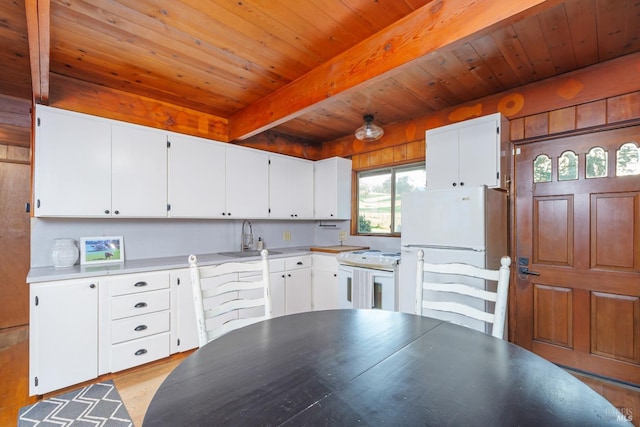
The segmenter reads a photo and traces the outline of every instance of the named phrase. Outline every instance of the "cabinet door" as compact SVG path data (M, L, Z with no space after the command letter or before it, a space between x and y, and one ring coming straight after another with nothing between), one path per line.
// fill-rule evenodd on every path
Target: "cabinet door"
M338 298L338 286L337 271L312 269L312 300L313 310L320 310L339 309Z
M466 186L473 186L486 185L489 187L494 187L499 186L500 180L498 175L499 167L499 157L500 149L498 129L498 124L496 120L485 120L460 129L459 140L459 180Z
M337 173L335 164L327 161L315 162L314 169L314 217L320 219L336 219L336 203Z
M272 317L282 316L286 314L285 298L285 280L284 273L280 272L275 273L270 273L270 287L271 295L272 313Z
M269 200L270 218L297 219L313 219L313 163L305 160L281 156L270 156L269 163Z
M169 201L170 207L169 216L181 218L222 218L225 211L225 146L220 143L199 138L175 135L170 137L169 160Z
M269 218L291 219L294 212L292 197L292 190L294 187L292 171L295 164L294 159L281 156L269 156Z
M251 218L268 218L268 208L269 204L268 195L269 188L268 183L268 153L257 150L227 147L226 152L226 215L236 219Z
M113 125L112 130L112 207L114 216L137 217L167 217L167 134L158 131L135 126L127 126Z
M458 137L459 133L457 128L447 130L428 131L426 135L426 166L427 188L432 189L450 188L459 186L459 152Z
M64 282L30 284L30 395L42 394L96 378L98 373L98 285L91 281L68 281Z
M314 166L314 217L317 219L350 219L351 213L351 161L343 158L337 157L316 162Z
M292 186L290 196L292 198L293 212L295 218L300 219L313 219L314 189L314 176L313 163L305 160L297 159L293 159L292 166L293 164L291 179Z
M300 269L298 270L290 270L285 272L286 313L291 314L310 311L312 310L311 279L311 269Z
M181 352L198 347L198 335L192 289L190 278L190 273L188 269L184 269L171 272L171 354Z
M79 114L37 106L37 124L35 134L35 159L34 164L35 216L59 216L102 217L110 215L111 211L111 124L106 121Z

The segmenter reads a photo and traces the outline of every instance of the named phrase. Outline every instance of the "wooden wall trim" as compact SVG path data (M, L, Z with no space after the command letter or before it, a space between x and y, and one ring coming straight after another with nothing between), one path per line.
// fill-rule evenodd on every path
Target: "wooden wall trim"
M519 143L567 134L581 133L593 130L640 122L640 90L630 93L598 100L587 103L515 119L510 122L510 138L513 143Z
M638 102L634 93L640 90L640 79L636 78L640 71L640 52L629 55L559 76L486 97L464 104L387 126L383 138L372 143L365 144L351 136L323 143L322 158L338 156L355 158L356 155L362 155L391 147L424 140L425 130L452 123L497 112L502 112L516 129L511 135L514 140L523 139L524 129L517 120L528 121L534 133L545 133L551 124L551 129L566 132L562 119L575 114L577 123L583 128L594 126L603 121L602 110L608 115L606 120L628 119L640 116ZM616 104L616 113L606 112Z
M30 148L11 145L0 144L0 162L16 163L21 164L30 164L31 160L31 153Z
M186 108L119 90L109 88L52 73L50 84L50 106L93 115L175 132L224 142L228 142L228 122L226 118Z

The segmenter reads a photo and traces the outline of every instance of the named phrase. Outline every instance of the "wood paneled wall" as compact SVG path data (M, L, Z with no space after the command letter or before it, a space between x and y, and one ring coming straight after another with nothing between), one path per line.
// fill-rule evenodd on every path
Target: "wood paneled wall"
M385 127L385 135L380 140L366 144L350 136L323 144L322 158L334 156L352 157L354 170L424 160L425 131L432 128L501 111L510 121L510 135L513 143L529 139L597 128L640 120L640 55L632 54L611 61L517 88L516 90L505 92L480 99L473 103L442 110L436 114L426 115Z
M365 144L351 136L323 143L322 147L272 131L244 141L242 145L314 160L335 156L352 157L355 170L386 165L407 163L424 160L425 131L432 128L500 111L511 121L511 138L513 142L615 124L640 118L640 78L640 52L610 61L477 100L471 103L444 109L434 114L417 117L385 127L385 135L378 141ZM58 76L52 74L50 106L57 107L226 142L228 132L226 119L200 111L195 111L127 93Z

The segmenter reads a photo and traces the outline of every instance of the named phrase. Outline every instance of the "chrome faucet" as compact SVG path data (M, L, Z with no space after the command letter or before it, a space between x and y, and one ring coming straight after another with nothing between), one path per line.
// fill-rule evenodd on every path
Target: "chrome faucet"
M246 250L250 249L253 244L253 238L252 225L249 220L244 220L242 224L241 237L241 251L243 252ZM249 228L249 233L246 233L246 224Z

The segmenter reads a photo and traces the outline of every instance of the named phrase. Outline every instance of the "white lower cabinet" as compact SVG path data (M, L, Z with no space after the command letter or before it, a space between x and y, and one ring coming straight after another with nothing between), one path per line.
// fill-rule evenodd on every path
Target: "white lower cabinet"
M35 283L30 284L30 395L40 395L96 378L101 375L126 369L167 357L171 354L197 348L198 340L189 269L180 269ZM271 298L273 317L312 310L311 255L297 257L270 259Z
M170 273L172 304L171 330L171 353L183 352L198 347L198 335L192 288L189 269L182 269L178 270L174 270Z
M339 308L338 299L338 280L337 276L338 268L338 263L335 255L331 254L323 255L313 254L312 283L312 290L313 310L327 310Z
M98 282L92 279L79 279L66 281L44 282L30 285L30 353L29 395L40 395L98 377L98 318L99 302Z
M311 277L311 268L312 260L311 256L307 256L294 257L285 259L284 283L285 287L285 308L286 314L291 314L310 311L312 310Z

